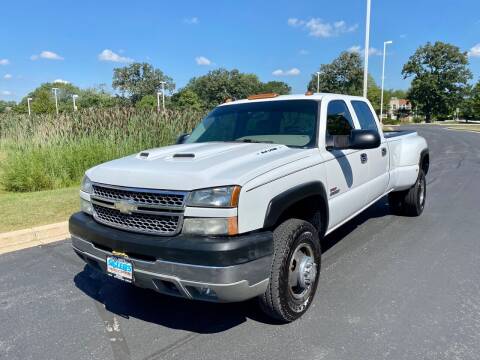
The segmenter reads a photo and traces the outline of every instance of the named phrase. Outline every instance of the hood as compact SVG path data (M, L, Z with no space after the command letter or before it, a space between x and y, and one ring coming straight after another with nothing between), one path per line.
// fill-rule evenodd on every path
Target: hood
M87 171L87 176L94 182L120 186L172 190L191 190L226 185L243 185L250 180L271 170L312 155L308 150L290 148L284 145L280 145L260 143L234 143L212 142L207 143L184 144L146 150L134 155L111 161L97 166Z

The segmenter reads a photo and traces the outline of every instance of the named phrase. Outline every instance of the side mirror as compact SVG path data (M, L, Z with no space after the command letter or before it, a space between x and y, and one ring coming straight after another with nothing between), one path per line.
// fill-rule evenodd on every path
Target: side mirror
M176 141L176 144L182 144L187 140L190 135L191 134L186 133L179 135Z
M357 130L353 129L355 130L351 130L350 135L337 135L331 136L327 143L327 150L334 150L357 149L355 150L364 149L370 149L379 147L381 143L381 139L379 133L373 130Z
M371 149L379 147L381 143L381 139L378 131L372 130L352 130L350 137L350 141L349 148L352 149Z

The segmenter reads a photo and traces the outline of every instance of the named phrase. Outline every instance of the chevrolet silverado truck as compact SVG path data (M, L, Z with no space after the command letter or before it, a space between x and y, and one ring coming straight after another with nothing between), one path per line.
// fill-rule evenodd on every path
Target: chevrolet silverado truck
M308 93L304 95L263 94L236 101L229 101L217 107L189 134L181 135L175 145L152 149L96 166L86 171L80 190L81 211L71 216L69 226L74 252L93 268L124 281L165 294L196 300L219 302L236 302L257 298L260 306L267 315L281 322L291 322L305 313L311 304L318 285L321 261L321 239L386 195L394 213L409 216L419 216L424 209L426 197L426 176L429 166L429 154L426 140L413 131L383 132L372 106L365 98L341 95Z

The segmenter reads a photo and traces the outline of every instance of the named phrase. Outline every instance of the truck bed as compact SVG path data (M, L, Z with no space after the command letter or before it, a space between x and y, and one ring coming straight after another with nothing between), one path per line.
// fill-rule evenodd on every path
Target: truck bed
M407 135L414 134L417 132L414 130L400 130L398 131L392 131L384 132L384 137L387 139L389 139L397 137Z

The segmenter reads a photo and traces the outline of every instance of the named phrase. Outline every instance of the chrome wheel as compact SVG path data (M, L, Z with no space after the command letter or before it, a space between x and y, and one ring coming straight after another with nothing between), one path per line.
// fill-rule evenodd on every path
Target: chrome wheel
M419 199L420 205L423 209L425 202L426 189L425 178L423 177L419 183Z
M314 252L309 244L301 243L295 250L292 255L289 266L289 275L288 279L290 294L296 299L302 299L309 294L317 276L317 265L314 260Z

